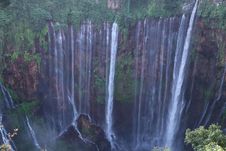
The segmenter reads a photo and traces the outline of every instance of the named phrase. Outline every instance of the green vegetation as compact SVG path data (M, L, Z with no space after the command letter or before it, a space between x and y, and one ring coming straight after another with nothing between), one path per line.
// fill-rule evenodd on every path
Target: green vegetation
M118 61L116 65L116 69L115 80L117 81L115 85L115 98L116 100L121 102L132 101L134 97L134 91L135 83L133 77L133 66L132 68L133 59L131 54L128 54L124 55L119 58L118 57ZM126 82L129 81L131 82Z
M223 131L222 131L220 126L216 125L212 124L214 125L210 125L208 129L206 129L202 126L197 129L193 131L192 132L189 128L186 132L185 142L188 144L191 144L194 150L197 151L224 151L226 148L226 135L223 134Z
M39 53L34 53L27 51L22 52L20 51L13 51L13 52L8 54L8 53L4 56L6 56L11 60L8 60L12 63L13 63L18 59L20 58L24 60L25 63L29 63L33 61L35 61L36 64L40 65L41 63L41 57Z
M5 144L4 144L0 146L0 151L10 151L11 149L11 147L9 145Z
M19 128L20 130L24 128L23 125L23 123L21 123L20 119L23 119L25 115L30 116L34 115L34 113L38 108L39 106L38 101L31 101L29 102L24 102L19 105L18 106L15 110L8 111L8 113L9 117L10 117L8 121L9 121L9 123L15 127Z
M223 113L222 120L223 121L225 121L226 119L226 109Z
M18 113L19 111L22 115L22 113L26 115L31 115L32 114L32 110L33 112L36 107L37 109L38 103L38 101L32 101L30 102L25 102L21 104L20 105L17 110L18 110Z
M218 54L218 58L219 66L220 66L224 67L225 63L225 58L224 60L225 54L225 50L224 52L225 48L225 44L226 43L222 42L218 45L219 50Z
M60 28L65 27L69 24L76 26L80 25L84 20L90 20L96 24L100 24L106 21L112 22L117 20L123 33L128 33L128 27L130 23L133 23L139 19L143 19L149 17L164 17L177 15L181 13L181 6L185 0L121 0L118 9L114 10L109 9L107 5L107 0L63 0L65 1L57 0L13 0L0 2L1 9L0 12L0 65L1 63L0 71L0 75L5 67L6 57L10 56L11 61L17 59L21 54L26 62L35 60L37 64L40 64L41 60L40 56L36 53L30 53L35 51L34 45L34 41L38 40L41 48L47 51L48 47L47 40L47 22L51 20L60 24Z
M93 72L95 73L94 76L94 81L95 79L94 84L95 88L97 95L96 93L97 98L96 98L97 100L96 101L101 104L104 104L105 100L105 92L106 94L105 89L106 83L105 79L101 78L98 74L99 73Z
M63 1L57 0L17 0L7 1L0 2L1 11L0 9L0 62L2 66L0 68L0 74L5 66L4 63L6 51L10 55L13 60L18 57L19 54L25 54L26 60L36 60L37 63L40 63L40 57L34 53L29 52L35 50L34 45L34 41L35 39L39 41L41 48L47 50L47 41L46 37L47 33L47 22L50 20L60 23L60 27L65 27L68 23L77 26L86 20L90 20L96 24L100 24L106 21L116 21L118 22L123 33L127 33L129 23L137 21L139 19L143 19L147 17L166 17L181 14L181 9L185 0L124 0L120 1L119 9L112 10L107 7L107 0L67 0ZM203 2L200 13L201 16L211 18L218 18L221 22L225 22L226 7L222 6L217 7L208 0ZM35 58L31 56L36 55Z
M19 98L15 91L8 87L7 86L7 90L11 96L13 100L18 100ZM14 103L16 103L15 101Z
M203 90L203 96L205 101L208 101L206 103L211 100L211 97L212 99L214 95L213 91L213 87L209 87L209 88Z
M214 4L211 0L204 0L206 1L201 1L200 7L198 13L199 16L206 19L206 24L212 27L212 28L216 28L225 29L226 27L226 3L224 2L218 5Z

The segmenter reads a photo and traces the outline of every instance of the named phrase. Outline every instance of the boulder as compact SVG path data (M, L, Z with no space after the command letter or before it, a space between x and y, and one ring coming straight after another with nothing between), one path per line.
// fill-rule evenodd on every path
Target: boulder
M95 145L84 141L80 139L78 131L77 131L73 125L70 125L57 139L57 141L55 145L53 146L56 147L59 151L63 148L66 151L73 151L77 150L88 151L97 151L97 149ZM64 145L66 147L61 147ZM60 149L59 147L60 145Z
M81 133L83 137L97 145L99 151L109 151L111 150L111 146L109 141L107 139L104 131L98 126L93 123L92 124L91 118L87 115L81 114L77 120L78 128Z

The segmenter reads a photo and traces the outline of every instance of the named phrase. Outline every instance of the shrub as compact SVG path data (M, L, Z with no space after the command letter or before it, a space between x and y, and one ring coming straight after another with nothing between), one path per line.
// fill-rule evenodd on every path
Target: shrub
M214 125L210 125L208 129L206 129L202 126L192 131L189 129L186 130L186 134L185 141L187 144L191 144L194 150L197 151L207 151L212 148L216 149L219 148L226 149L226 137L223 133L220 126L218 125L212 124ZM212 149L211 151L213 151ZM218 151L220 151L219 149Z

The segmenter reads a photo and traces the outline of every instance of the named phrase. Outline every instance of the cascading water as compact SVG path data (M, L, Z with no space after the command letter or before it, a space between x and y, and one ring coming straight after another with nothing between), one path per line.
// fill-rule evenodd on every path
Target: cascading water
M118 43L118 25L115 23L114 22L112 28L111 43L110 68L109 75L108 92L108 99L106 103L106 131L108 140L111 142L112 147L114 147L113 138L114 140L115 135L112 128L113 124L113 120L112 116L113 112L113 108L114 84L115 69L116 59Z
M2 112L3 108L1 106L0 111L0 131L2 142L3 143L9 147L10 147L11 151L17 150L16 147L14 143L7 132L3 124L3 116ZM1 102L3 98L4 103L8 110L9 109L14 109L15 107L14 103L10 94L4 86L0 83L0 96L3 96L1 97L0 98L0 100Z
M0 90L3 95L3 98L7 108L10 109L16 108L15 107L15 106L11 96L4 86L0 83Z
M135 119L133 124L134 125L133 132L134 141L133 144L139 144L139 136L136 135L139 135L140 127L140 122L137 121L140 121L140 114L141 100L139 98L140 95L138 95L138 91L140 90L136 89L139 87L138 78L138 70L139 64L138 60L139 52L139 43L141 28L141 22L138 22L136 34L136 46L134 54L135 54L135 63L136 61L135 70L135 95L134 99L135 97L134 103L135 101L134 110L135 110L134 115Z
M178 75L180 68L180 64L181 64L183 59L187 59L186 58L182 58L183 52L183 45L185 30L185 17L183 14L181 21L180 27L178 35L177 45L175 54L174 63L172 88L171 90L172 92L171 100L169 108L169 113L168 118L171 118L167 120L168 124L176 124L168 126L167 124L166 134L166 138L167 146L170 147L171 147L168 141L172 141L170 140L175 136L171 136L175 134L175 132L174 132L176 127L175 126L180 122L179 121L175 121L176 116L178 116L175 114L180 114L178 110L183 108L183 104L181 100L181 102L177 102L179 101L179 98L176 97L178 97L182 98L182 97L178 95L181 95L181 88L180 86L180 90L178 90L179 84L177 84L179 79ZM178 122L177 124L173 122L177 122ZM179 119L180 119L179 115L178 118ZM173 121L172 123L172 120L175 120ZM182 78L184 77L179 77ZM176 107L179 106L178 108ZM167 138L170 137L172 138ZM175 108L172 108L173 107ZM171 128L173 129L170 129Z
M92 73L96 71L95 65L92 61L94 57L103 57L104 62L100 65L104 66L105 72L99 72L107 74L102 76L105 78L105 94L106 98L105 111L105 131L112 146L114 147L114 139L115 135L112 127L113 123L114 78L118 40L118 26L115 22L110 33L110 25L107 23L104 24L104 28L98 33L95 32L90 21L82 23L79 31L75 33L70 25L67 33L62 30L55 30L52 22L49 27L50 51L50 75L53 82L49 83L51 87L51 95L56 97L58 108L52 110L53 116L49 119L52 119L57 127L60 127L60 133L72 122L76 130L78 130L76 120L80 113L90 114L90 102ZM141 148L149 148L155 146L163 146L166 126L167 113L169 101L166 99L172 97L171 94L175 88L172 72L174 68L174 72L179 71L183 49L183 45L186 37L187 17L183 16L179 24L179 18L175 17L150 21L146 19L144 22L139 22L137 26L135 58L136 82L135 96L133 134L134 139L133 143L138 151ZM95 52L96 49L105 49L105 52ZM97 43L101 44L100 48L95 46ZM54 114L53 110L57 110L57 115ZM81 140L83 134L79 133ZM174 67L170 64L175 64ZM50 108L54 108L52 105Z
M173 145L176 133L177 133L178 126L179 126L183 109L184 108L182 86L183 86L186 68L187 61L188 59L190 42L191 38L194 21L198 5L198 0L197 0L192 11L191 17L190 18L189 25L186 36L182 54L182 59L181 56L177 55L178 53L176 52L174 64L174 69L173 82L172 93L171 102L169 108L169 113L167 122L166 137L166 145L172 149L173 149ZM184 17L183 15L181 24L183 24ZM180 56L181 60L179 63L179 58Z
M8 148L9 146L11 151L17 150L15 148L15 146L8 134L5 128L4 129L4 125L2 123L2 114L0 114L0 130L2 141L5 145L8 145Z
M46 106L50 109L46 113L48 120L51 121L51 125L60 131L63 131L65 127L69 124L71 118L68 114L71 110L67 96L69 95L65 92L66 86L65 77L67 76L66 72L65 63L65 55L63 52L66 50L64 49L65 37L64 32L61 30L56 31L52 22L50 22L48 28L49 26L49 58L48 62L49 68L48 67L49 73L48 77L49 79L47 82L49 87L48 91L49 91L48 95L49 94L48 98L52 100L56 101L56 106L51 106L51 101L47 102L46 100ZM61 111L62 112L57 112L57 111Z
M185 104L183 101L185 73L187 69L187 66L189 51L190 40L196 12L198 5L198 1L196 1L189 22L187 16L183 15L180 20L176 17L165 19L159 19L158 21L146 20L142 23L140 21L137 25L135 53L135 80L136 84L135 93L134 116L133 135L133 146L135 146L135 150L147 150L148 148L152 148L156 146L166 146L172 149L175 142L175 137L180 129L180 122ZM167 101L169 97L171 101Z
M35 132L30 124L30 122L27 116L26 117L26 122L29 129L29 131L32 137L34 143L37 149L41 150L42 149L38 142L38 140L37 140Z
M105 71L105 82L106 80L105 85L105 102L108 102L108 95L109 97L108 93L109 77L109 68L110 52L109 44L110 42L110 25L107 23L105 23L104 28L105 28L104 30L106 31L105 42L106 47L105 50L106 48L105 53L106 51L105 58L105 66L106 64Z
M70 102L72 106L73 114L73 122L74 124L76 120L78 116L78 115L75 103L75 63L74 65L75 61L75 55L74 51L75 53L74 44L74 31L72 26L69 28L70 32L70 43L71 59L71 92L68 96ZM69 87L68 89L70 89L70 86ZM68 84L70 85L70 83Z
M135 93L134 116L133 135L133 145L135 151L140 150L146 150L151 148L155 146L163 146L163 136L165 128L166 110L168 106L166 99L170 96L171 81L172 77L171 73L172 69L173 57L175 46L175 42L177 39L177 33L176 29L178 21L178 18L169 18L167 19L160 19L156 22L157 21L152 21L146 20L137 24L136 42L135 57L135 80L136 84ZM151 37L155 37L154 39Z
M55 124L55 128L59 129L58 131L61 133L66 129L68 125L72 124L77 131L81 139L85 142L87 142L82 136L77 127L77 119L79 114L77 110L76 99L75 94L75 87L76 79L75 81L76 71L75 69L76 65L76 53L74 39L74 31L71 25L68 29L67 40L63 30L55 31L53 23L50 23L49 27L50 53L50 72L54 80L54 84L50 83L50 87L54 90L52 95L56 95L57 107L57 117L53 112L54 116L50 118L56 117L53 120ZM82 106L81 101L77 106ZM80 112L84 112L82 109ZM65 41L68 40L68 43ZM70 59L66 58L69 57Z
M83 22L76 32L71 24L65 31L58 23L49 22L49 49L47 56L42 56L47 58L47 75L43 75L45 91L42 103L46 118L46 122L54 131L53 135L64 134L68 127L74 129L78 132L78 136L84 143L95 145L97 150L101 150L102 144L96 144L96 140L90 139L90 135L85 134L90 132L79 131L80 129L85 130L79 126L86 126L83 119L77 121L79 114L88 114L90 117L89 122L104 126L107 138L114 149L119 146L123 150L120 143L125 141L125 146L129 148L130 141L133 143L128 150L143 151L151 150L154 146L166 146L175 151L182 150L182 143L177 141L183 141L181 135L185 135L182 124L188 124L181 119L185 116L184 111L188 109L193 100L186 101L187 97L186 89L193 89L193 85L188 88L186 83L188 66L189 58L189 48L193 26L198 5L199 0L196 0L191 15L185 14L180 17L146 19L143 21L138 21L136 28L136 33L133 33L133 25L129 25L128 39L122 39L120 47L120 52L118 54L119 32L119 26L114 22L112 26L108 23L104 23L103 28L99 28L93 25L91 21L87 21ZM219 86L214 99L207 103L205 107L202 115L196 126L202 124L207 125L212 122L212 116L219 101L223 95L226 66L218 86ZM15 108L12 98L4 86L0 85L0 90L7 108ZM0 130L2 141L6 144L13 146L11 141L2 123L2 115L0 115ZM41 149L29 119L26 117L27 126L37 149ZM129 72L121 75L116 73L117 77L115 79L116 61L122 61L123 70L129 68ZM119 92L116 99L114 96L114 89L115 83L117 87L130 91L125 94L133 97L124 96ZM120 80L126 77L128 73L135 81L127 81L132 85L130 89L125 83L121 85ZM133 113L131 118L125 119L123 115ZM133 125L124 132L123 126ZM194 83L196 68L193 72L192 83ZM101 132L101 137L105 138L105 134ZM123 105L128 105L128 108L123 108ZM112 116L122 114L122 117ZM117 125L113 127L115 120ZM222 109L220 115L225 111ZM105 143L110 147L109 142ZM128 102L132 100L135 103Z
M77 52L78 56L77 55L79 62L79 66L78 73L79 71L78 80L79 96L78 99L79 102L78 107L78 111L81 113L90 114L90 100L91 82L92 58L93 38L93 32L92 25L91 21L88 21L81 25L80 32L78 36L78 48Z

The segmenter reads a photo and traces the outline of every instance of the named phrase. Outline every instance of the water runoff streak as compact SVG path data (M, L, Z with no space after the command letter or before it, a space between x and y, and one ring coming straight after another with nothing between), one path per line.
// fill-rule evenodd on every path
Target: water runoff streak
M26 122L29 129L29 131L32 137L34 143L37 149L41 150L42 149L38 142L38 140L37 140L35 132L30 124L30 122L27 116L26 117Z
M53 88L53 93L56 97L57 104L56 107L56 111L54 112L52 113L55 117L54 122L56 119L56 127L60 126L59 132L62 133L68 125L72 124L79 134L79 137L85 142L86 142L83 138L77 127L77 119L79 114L78 113L75 102L75 58L74 35L74 31L72 26L69 26L68 31L69 42L67 48L69 49L64 49L66 48L65 43L66 43L65 34L63 30L55 30L54 27L53 23L51 22L49 26L49 31L50 55L51 57L50 62L50 74L52 71L52 74L51 78L54 77L54 84L50 83L50 87ZM70 56L70 59L66 58L66 57ZM70 70L66 70L67 68L72 69ZM71 60L70 63L66 61ZM54 68L53 72L51 69ZM56 115L55 116L55 112L58 114Z
M2 123L2 114L0 114L0 132L3 143L9 146L11 151L15 151L14 150L13 146L15 146L11 144L14 142L11 142L11 140L5 128L4 129L4 125Z
M191 38L193 26L198 5L198 0L197 0L192 11L191 17L190 18L189 25L186 36L182 54L182 59L180 55L178 55L177 56L178 52L176 52L174 64L174 71L173 80L172 95L171 100L168 117L166 133L166 145L172 149L173 149L173 145L176 133L177 133L178 126L179 126L183 108L184 108L182 87L183 86L187 62L189 53L189 49ZM181 23L182 25L184 21L185 20L183 15ZM178 60L181 58L181 61Z
M4 108L1 108L0 111L0 131L1 139L0 143L1 142L9 146L11 151L13 151L17 150L15 145L13 141L12 141L5 128L3 124L3 118L2 109ZM4 101L4 103L7 108L7 109L11 109L15 108L15 106L12 98L10 94L4 86L0 83L0 96L2 93L2 97L0 97L0 102L2 98Z
M7 109L11 109L15 108L15 106L13 100L11 96L5 87L0 83L0 92L2 93L4 102L6 105Z
M113 23L112 29L111 42L111 47L110 64L109 82L108 85L108 98L106 104L106 129L107 137L110 142L112 147L114 148L113 140L115 136L112 128L113 122L112 118L113 110L113 104L114 86L115 69L116 59L117 50L118 40L118 27L117 23Z

